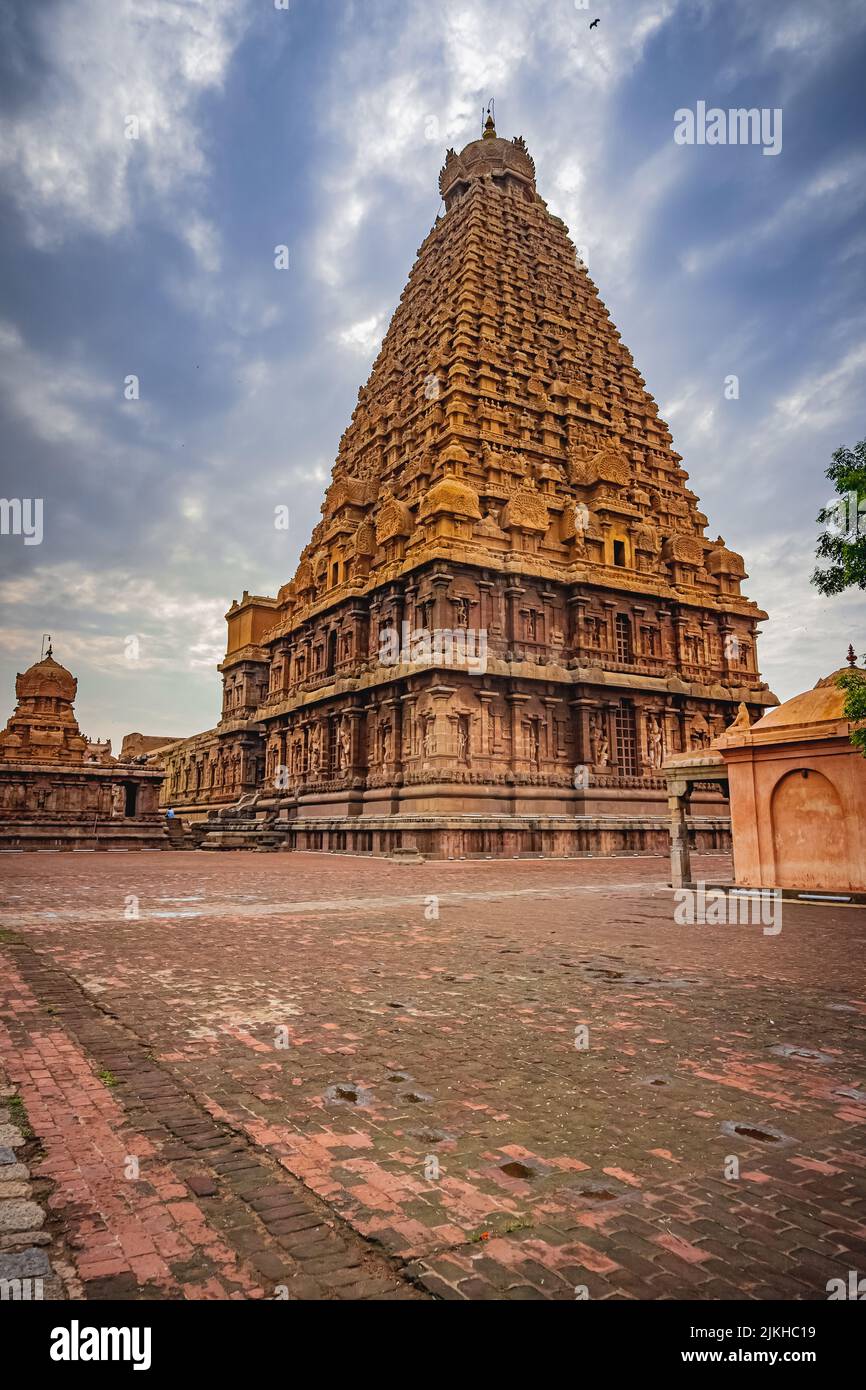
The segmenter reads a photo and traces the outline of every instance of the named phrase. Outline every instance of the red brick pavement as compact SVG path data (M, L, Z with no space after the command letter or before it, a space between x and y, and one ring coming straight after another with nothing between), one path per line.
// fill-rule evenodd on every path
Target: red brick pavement
M219 1298L252 1296L387 1297L419 1291L450 1298L826 1298L826 1280L866 1267L866 1183L862 1139L866 1077L865 911L785 904L781 934L763 935L760 925L678 926L660 859L399 864L355 857L241 854L6 855L0 1054L45 1145L44 1166L87 1293ZM139 1158L140 1179L123 1176L129 1155ZM727 866L707 860L710 879Z

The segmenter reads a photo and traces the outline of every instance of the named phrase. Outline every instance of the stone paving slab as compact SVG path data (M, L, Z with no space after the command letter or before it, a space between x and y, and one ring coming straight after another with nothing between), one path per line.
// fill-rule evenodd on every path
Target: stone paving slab
M51 856L52 899L37 896L47 861L8 857L3 918L0 1052L39 1135L88 1296L276 1297L412 1296L413 1290L444 1298L826 1298L826 1284L866 1262L866 1182L862 1142L866 1080L866 996L862 968L866 911L785 903L782 932L770 936L758 925L679 926L661 859L396 864L329 855L177 854L125 861ZM725 860L697 861L710 882L727 872ZM140 1164L137 1180L122 1176L129 1157Z

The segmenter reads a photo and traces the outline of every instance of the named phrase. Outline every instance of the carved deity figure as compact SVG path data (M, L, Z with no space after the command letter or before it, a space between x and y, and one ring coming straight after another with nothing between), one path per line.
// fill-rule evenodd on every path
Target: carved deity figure
M425 719L424 723L423 742L423 750L425 757L435 754L436 749L435 726L434 715L428 715Z
M605 732L603 720L600 716L591 715L589 722L589 734L593 765L600 767L606 767L609 762L609 741Z
M662 766L664 756L663 733L658 719L653 715L649 715L647 719L646 733L647 749L647 760L650 767L657 769Z
M465 597L460 597L455 600L455 613L457 626L465 628L469 626L470 612L470 600Z
M113 818L123 816L125 809L125 794L123 786L119 784L115 784L112 789L112 793L111 814Z
M340 770L344 771L349 767L350 757L350 736L348 726L345 720L340 725L338 736L338 744L339 766Z
M391 727L389 722L384 722L379 725L378 754L378 760L382 763L386 763L390 760L391 740Z
M321 731L320 726L316 725L311 732L309 746L309 770L311 774L318 774L321 763Z
M589 719L589 739L593 765L598 765L598 758L601 733L601 729L599 721L596 715L592 714Z
M540 764L540 738L539 725L537 720L532 720L528 727L528 740L529 756L532 763L536 765Z
M457 751L458 761L463 762L468 761L469 741L469 720L467 716L462 715L458 717L457 728Z
M709 728L704 717L699 714L692 726L690 737L692 750L699 751L709 747L711 739Z

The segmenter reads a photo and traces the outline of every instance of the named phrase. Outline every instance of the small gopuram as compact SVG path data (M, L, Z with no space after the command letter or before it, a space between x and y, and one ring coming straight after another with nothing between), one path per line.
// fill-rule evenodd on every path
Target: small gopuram
M433 856L662 852L667 843L663 759L676 751L706 749L744 702L753 718L777 702L759 675L755 636L765 613L741 593L744 560L719 537L712 540L665 423L567 233L536 190L535 166L522 138L501 139L489 117L482 138L448 154L438 182L445 209L424 241L340 448L321 514L292 579L272 598L246 596L229 611L222 720L217 728L168 749L165 802L190 815L214 811L211 848L265 840L282 847L378 852L416 849ZM692 801L702 845L727 845L727 807L717 792L699 790Z
M164 774L161 770L122 763L111 756L110 743L90 743L81 733L72 707L77 691L77 678L54 660L50 644L45 656L16 678L17 707L0 736L0 846L4 849L117 849L165 848L168 842L159 805L159 793Z
M851 725L844 712L845 694L838 677L856 668L853 648L849 648L849 665L820 680L813 689L795 696L751 724L744 706L735 722L705 752L672 756L665 764L671 819L672 886L692 884L687 815L694 786L714 783L729 789L735 882L738 887L781 890L793 894L866 895L866 757L851 741Z

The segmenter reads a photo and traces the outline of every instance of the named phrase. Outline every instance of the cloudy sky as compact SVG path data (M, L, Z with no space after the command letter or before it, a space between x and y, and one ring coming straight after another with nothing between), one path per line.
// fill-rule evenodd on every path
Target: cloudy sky
M499 134L523 134L536 161L539 190L582 247L602 296L668 421L710 525L747 558L746 592L770 612L759 651L765 677L783 699L840 665L849 640L866 650L862 595L822 600L810 586L818 508L830 495L823 472L834 449L866 435L864 64L866 11L859 0L591 0L592 12L571 0L58 0L6 0L0 12L0 401L4 497L44 498L44 541L0 536L0 714L12 711L14 675L38 656L42 632L54 634L55 654L79 676L78 716L85 733L119 739L126 730L185 736L217 720L225 608L243 590L272 594L290 576L318 512L336 448L418 248L439 210L437 178L446 147L478 137L482 103L494 94ZM782 109L782 149L675 144L674 111L697 105ZM274 530L274 507L290 506L290 530ZM739 400L725 399L725 377L739 376ZM276 245L289 247L289 269L274 268ZM125 400L124 382L138 376L140 399Z

